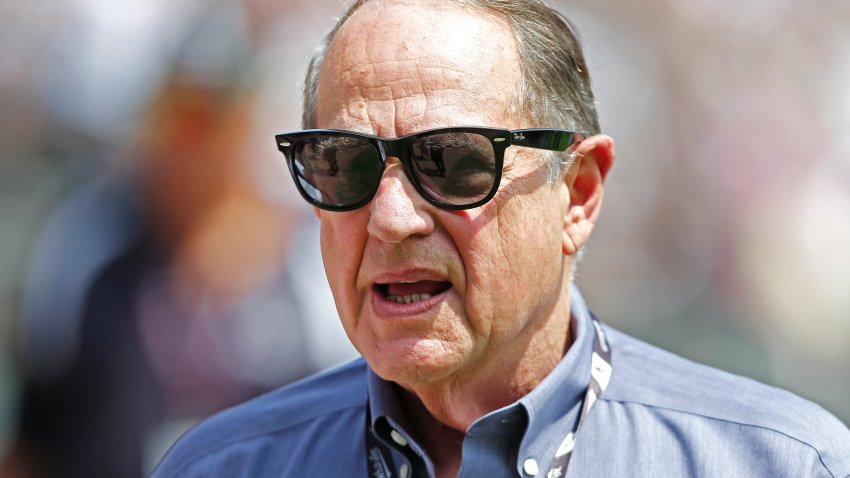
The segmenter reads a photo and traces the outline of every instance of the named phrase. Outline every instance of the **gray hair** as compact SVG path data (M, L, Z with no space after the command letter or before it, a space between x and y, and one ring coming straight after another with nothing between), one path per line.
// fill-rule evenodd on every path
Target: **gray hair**
M576 30L569 20L540 0L435 0L439 3L462 6L494 15L507 21L511 27L518 45L518 52L521 59L521 83L517 98L520 108L528 113L534 126L580 130L595 133L601 131L587 67ZM370 0L355 0L346 13L339 19L309 63L304 85L302 126L307 129L317 127L316 111L319 73L329 46L339 29L355 11ZM548 174L550 181L556 181L572 163L573 157L553 153Z

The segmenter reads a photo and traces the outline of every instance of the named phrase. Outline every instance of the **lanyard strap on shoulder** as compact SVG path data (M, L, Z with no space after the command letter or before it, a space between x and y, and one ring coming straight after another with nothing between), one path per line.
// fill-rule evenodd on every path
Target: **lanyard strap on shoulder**
M610 346L603 330L596 317L592 316L592 322L595 332L595 338L591 360L590 381L586 392L578 422L574 430L568 433L563 440L555 454L554 458L547 473L545 478L553 478L562 477L566 475L571 455L575 445L577 432L581 429L588 414L598 398L608 385L613 371Z

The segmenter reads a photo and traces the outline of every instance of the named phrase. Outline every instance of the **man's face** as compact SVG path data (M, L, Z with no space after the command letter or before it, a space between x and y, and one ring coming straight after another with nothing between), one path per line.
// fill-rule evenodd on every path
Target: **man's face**
M547 184L545 158L538 150L511 148L506 151L504 174L497 196L482 207L464 211L444 211L430 204L415 191L396 158L390 158L374 200L362 208L346 213L318 211L325 267L344 328L355 346L379 375L409 388L456 378L515 372L498 368L515 362L553 315L566 324L565 290L571 265L562 253L563 220L570 200L565 183ZM475 125L510 129L532 126L515 104L521 76L515 41L510 28L501 20L463 9L372 2L360 8L341 28L331 46L320 74L317 114L319 128L350 130L392 137L437 127Z

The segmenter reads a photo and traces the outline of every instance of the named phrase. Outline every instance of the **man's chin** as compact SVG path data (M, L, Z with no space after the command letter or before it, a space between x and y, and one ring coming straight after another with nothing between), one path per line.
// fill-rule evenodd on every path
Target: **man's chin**
M436 339L409 338L381 343L371 354L365 354L364 357L378 376L386 380L395 382L408 389L413 389L446 380L461 369L466 355L462 350L457 350L456 344L449 344Z

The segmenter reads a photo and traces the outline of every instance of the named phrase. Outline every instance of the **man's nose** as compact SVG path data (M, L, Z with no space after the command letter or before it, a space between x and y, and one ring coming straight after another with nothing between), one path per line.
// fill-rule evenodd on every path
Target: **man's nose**
M434 225L430 203L423 199L404 173L403 166L392 157L388 163L380 182L377 192L368 206L370 210L370 217L367 229L370 235L382 241L392 243L399 242L411 236L418 235L428 235L433 229Z

